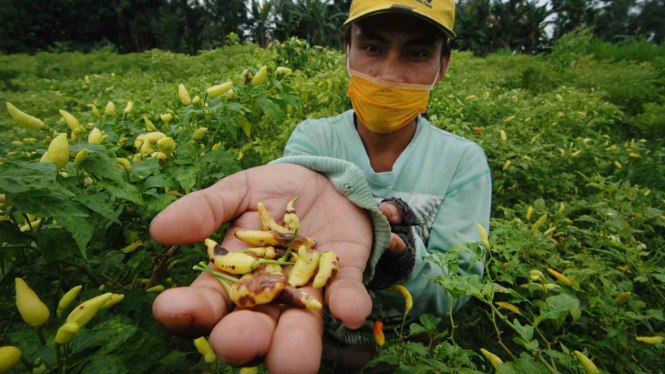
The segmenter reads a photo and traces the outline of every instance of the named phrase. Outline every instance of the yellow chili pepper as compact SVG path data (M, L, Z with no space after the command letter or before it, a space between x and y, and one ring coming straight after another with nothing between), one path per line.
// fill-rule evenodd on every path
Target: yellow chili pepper
M26 283L22 278L15 278L16 296L16 304L21 315L24 321L30 325L36 328L40 327L46 323L50 315L48 308L39 298L36 294Z
M230 81L219 85L208 88L207 92L208 96L212 98L216 97L230 90L232 86L232 82Z
M194 104L197 104L201 103L201 98L199 96L195 96L192 100L193 105Z
M385 341L385 336L382 330L383 326L383 323L379 321L375 321L373 329L374 337L376 344L380 347L384 345Z
M622 164L618 161L614 161L614 165L618 168L620 168L618 169L622 168Z
M162 121L167 123L171 121L173 119L173 115L171 113L168 113L160 115L160 117Z
M176 144L174 140L170 137L160 139L157 143L157 146L160 151L167 155L168 155L172 154L176 147Z
M290 75L292 72L292 70L288 68L284 67L278 67L276 70L275 75L278 76L285 76L283 77Z
M335 276L340 266L338 256L334 252L328 251L320 255L319 264L319 269L317 274L313 282L313 288L321 288L325 286L331 278Z
M0 347L0 373L4 373L9 371L20 361L21 357L21 352L17 347L11 346Z
M107 293L88 300L76 307L68 316L66 321L74 323L78 325L78 327L83 327L93 318L103 305L107 303L111 299L112 293Z
M146 140L146 141L143 142L141 147L140 149L140 153L145 156L150 155L155 152L154 151L150 142Z
M129 101L126 106L123 112L125 114L130 114L133 109L133 102Z
M502 168L502 170L506 170L510 167L511 163L510 159L509 161L508 159L504 164Z
M101 118L101 114L100 113L96 107L97 106L93 104L89 104L86 106L90 107L93 113L96 117Z
M202 139L205 135L208 129L205 127L201 127L195 131L191 139L198 140Z
M483 226L479 223L477 223L477 225L481 239L483 245L486 249L490 249L490 242L489 242L487 233Z
M240 369L239 374L254 374L258 373L258 366L253 366L255 367L244 367Z
M230 101L234 99L237 96L234 90L230 89L232 90L229 90L225 98L225 101Z
M294 287L301 287L308 283L317 267L319 262L319 256L315 249L309 248L301 244L298 251L298 257L294 266L290 273L288 275L288 284Z
M533 207L531 206L529 206L527 210L526 219L526 220L530 220L533 212Z
M148 116L144 116L144 120L145 126L148 131L156 131L156 127L155 126L147 117Z
M405 306L404 313L405 315L409 313L413 306L413 301L412 296L406 287L405 287L401 285L396 285L391 287L390 287L386 290L389 291L393 291L398 293L403 297L405 302Z
M69 145L66 133L62 133L54 138L51 142L49 146L47 151L49 160L57 164L60 168L64 167L69 159Z
M228 254L214 256L214 264L219 269L232 274L246 274L257 268L259 264L257 263L255 258L244 253L238 252L226 253Z
M660 344L664 342L664 338L659 336L654 336L656 337L636 337L637 341L652 345Z
M105 115L109 116L113 116L115 113L115 106L113 102L111 101L109 101L106 106L105 109Z
M78 295L82 288L82 284L69 290L60 300L57 309L57 317L61 317L64 312L71 303Z
M570 314L574 323L575 323L580 319L581 315L581 310L578 308L573 308L570 310Z
M101 132L98 128L94 128L89 135L88 139L88 143L97 145L103 143L103 136Z
M208 342L205 337L201 337L194 340L195 345L200 354L204 357L205 362L208 364L215 362L216 356L213 350Z
M142 245L143 245L142 241L139 239L138 239L126 247L121 250L122 252L127 254L130 253L134 252L136 249Z
M66 122L69 128L72 132L77 134L81 133L85 131L84 128L81 127L79 122L74 116L67 112L63 110L59 110L59 112Z
M192 101L188 92L186 88L183 84L180 84L179 87L178 94L180 99L184 106L185 105L189 105L193 102Z
M584 354L578 351L573 351L587 374L599 374L600 372L598 368L596 366L588 357L584 356Z
M627 301L631 296L631 292L623 292L617 296L615 300L618 305L622 305L626 303Z
M36 130L40 130L45 126L43 122L39 119L35 117L29 115L23 112L7 101L6 104L7 108L10 115L20 126Z
M504 130L500 130L500 136L503 143L504 141L504 144L507 140L507 136L505 131Z
M547 270L549 274L550 274L557 279L567 285L567 286L572 287L573 283L573 281L562 274L552 269L547 268Z
M160 285L159 285L146 289L147 294L148 293L159 293L165 290L164 286Z
M544 279L544 274L540 271L536 269L532 269L534 270L530 270L529 275L530 273L530 280L534 282L540 281Z
M76 154L74 164L75 165L77 166L84 162L87 157L88 153L88 151L87 149L83 149Z
M129 160L125 158L117 158L117 163L124 168L127 172L131 171L131 164Z
M106 310L115 305L124 299L125 295L121 294L112 294L110 299L101 307L102 310Z
M251 86L255 86L263 84L267 79L267 66L263 66L256 74L252 79L250 83Z
M547 219L548 215L546 214L544 214L534 223L530 231L531 233L532 234L533 234L544 224Z
M484 357L490 362L495 369L497 369L499 365L503 363L503 362L499 357L483 348L481 348L481 352Z
M77 323L73 322L67 322L61 326L57 332L55 339L55 342L59 344L65 344L70 342L78 336L80 332L80 327Z

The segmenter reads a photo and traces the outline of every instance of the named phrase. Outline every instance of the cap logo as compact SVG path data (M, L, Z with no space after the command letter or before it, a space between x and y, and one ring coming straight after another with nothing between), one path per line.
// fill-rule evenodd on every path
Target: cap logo
M432 7L432 0L415 0L419 3L431 9Z

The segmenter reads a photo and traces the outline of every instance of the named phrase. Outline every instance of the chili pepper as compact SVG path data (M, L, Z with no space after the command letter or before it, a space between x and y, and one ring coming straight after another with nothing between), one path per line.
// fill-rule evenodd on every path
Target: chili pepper
M157 130L155 126L147 117L148 116L144 116L144 120L145 126L148 131L155 131Z
M319 264L319 269L317 274L313 282L313 288L321 288L325 286L331 278L335 276L340 267L339 258L334 252L328 251L320 255Z
M45 127L44 122L37 118L29 115L23 112L7 101L6 103L7 108L10 115L20 126L36 130L39 130Z
M548 236L553 233L556 229L556 226L553 226L546 230L543 234L544 236Z
M386 290L389 291L393 291L398 293L404 298L405 302L405 306L404 313L405 315L409 313L413 306L413 300L411 295L407 288L401 285L396 285L391 287L390 287Z
M207 89L207 94L212 98L216 97L230 90L232 86L232 82L230 81L225 83L211 87Z
M169 269L167 270L170 270L178 264L180 263L180 260L174 260L169 263L167 268Z
M530 280L534 282L540 281L544 279L544 275L541 271L534 269L532 271L531 269L529 273L530 275Z
M156 157L160 162L161 163L167 160L169 158L164 153L160 152L153 152L155 153L151 154L151 157Z
M296 261L295 265L288 276L288 284L295 287L303 286L307 284L316 270L319 262L319 255L314 249L301 245L298 251L298 258Z
M59 112L66 122L70 130L74 133L78 134L83 132L86 130L82 127L81 127L79 122L74 116L67 112L63 110L59 110Z
M205 337L201 337L194 340L194 343L199 353L203 356L206 363L209 364L215 362L216 356L213 350L208 342Z
M165 290L164 286L160 285L159 285L146 289L147 294L148 293L159 293Z
M283 75L285 77L291 74L292 74L292 70L288 68L284 67L279 67L276 69L275 76L281 76Z
M250 83L251 86L255 86L263 84L267 79L267 66L263 66L256 74L251 80Z
M167 123L171 121L173 119L173 115L171 113L168 113L160 115L160 117L162 121Z
M174 140L170 137L166 137L161 139L157 142L157 146L160 151L167 155L171 155L175 149L176 148L176 144Z
M88 139L88 143L90 144L94 144L99 145L97 144L102 144L103 140L103 137L101 132L98 128L94 128L89 135Z
M106 106L105 109L105 115L109 116L113 116L115 113L115 106L113 102L111 101L109 101Z
M70 175L66 172L63 171L59 173L64 179L68 178L69 176Z
M296 288L289 285L286 286L277 299L278 302L288 305L300 308L305 308L311 310L322 310L323 306L315 297L301 289Z
M505 309L510 310L510 311L519 315L523 315L522 314L518 307L512 304L505 302L494 302L502 308Z
M503 143L504 141L504 144L507 140L507 136L505 131L504 130L500 130L500 136Z
M503 363L503 362L499 357L483 348L481 348L481 352L484 357L490 362L495 369L497 369L499 365Z
M72 322L76 324L80 327L84 326L93 318L103 305L107 303L112 297L112 293L108 293L95 297L84 302L78 306L71 312L67 318L66 322Z
M84 179L84 185L87 186L91 186L94 182L94 180L89 176L85 176Z
M138 153L133 156L133 162L138 162L142 161L142 157L141 153Z
M533 224L531 230L530 229L531 234L533 234L544 224L547 219L548 215L546 214L544 214Z
M80 327L77 323L73 322L67 322L64 324L58 330L55 338L55 342L59 344L65 344L70 342L76 338L80 333Z
M261 223L261 230L268 231L273 230L282 233L290 233L289 229L277 223L270 214L265 207L263 203L259 202L257 205L257 209L259 214L259 218Z
M192 101L193 104L197 104L201 103L201 100L199 96L195 96L192 100Z
M195 131L191 139L198 140L202 139L205 135L208 129L205 127L201 127Z
M567 286L572 287L573 283L573 281L562 274L552 269L547 268L547 270L549 274L550 274L560 281L567 285Z
M626 303L631 296L631 292L623 292L617 296L615 300L618 305L622 305Z
M652 345L660 344L664 341L663 337L657 336L653 337L636 337L637 341Z
M376 344L380 347L384 346L385 340L385 336L382 330L383 326L383 323L379 321L375 321L373 329L374 337Z
M88 153L88 151L87 149L83 149L76 154L75 158L74 165L77 166L84 162L87 157Z
M192 101L188 92L186 88L183 84L180 84L179 87L178 94L180 99L184 106L185 105L189 105L193 102Z
M511 165L511 161L509 160L507 160L504 164L502 168L503 171L507 170L510 166Z
M250 274L246 274L242 277L230 287L229 296L234 303L241 308L251 308L257 305L267 304L276 299L285 287L287 281L286 276L281 273L263 273L258 275Z
M56 163L60 168L64 167L69 159L69 144L67 140L67 133L61 133L53 139L49 145L47 153L50 161Z
M6 199L6 194L0 194L0 203L4 203L3 204L7 202Z
M60 300L57 309L57 317L61 317L64 312L71 303L78 295L82 288L82 284L69 290Z
M581 315L581 310L578 308L573 308L570 310L570 314L574 323L575 323L580 319Z
M251 81L254 76L254 72L253 69L245 69L241 75L241 81L243 85L247 85L250 84Z
M533 212L533 207L531 206L529 206L527 210L526 219L526 220L530 220Z
M155 152L154 151L150 142L146 140L142 142L142 145L140 149L140 153L145 156L150 155Z
M112 294L111 297L100 309L105 310L110 308L118 303L124 299L125 295L121 294Z
M285 213L283 218L283 222L287 229L291 232L295 232L295 230L300 228L300 222L295 210L294 205L295 201L298 199L299 195L297 195L289 201L287 205Z
M272 259L276 258L280 251L282 255L284 252L283 250L277 251L273 246L263 247L249 248L240 252L245 253L252 254L259 258Z
M150 143L153 144L157 143L160 139L167 138L165 134L161 132L149 132L151 133L143 134L141 135L141 139L146 140Z
M22 278L15 278L16 298L16 304L21 315L24 321L30 325L36 328L40 327L46 323L50 315L48 308L39 298L36 294L26 283Z
M622 164L618 161L614 161L614 164L617 168L621 169L622 168Z
M133 102L129 101L126 106L124 110L123 111L124 114L130 114L133 109Z
M131 171L131 164L129 160L125 158L117 158L117 161L118 165L119 165L128 172Z
M471 129L475 131L477 135L480 135L482 131L482 128L478 127L474 127Z
M225 98L225 101L230 101L234 99L237 96L234 90L230 89L232 90L229 90Z
M578 351L574 351L575 354L577 358L581 364L587 374L599 374L600 372L599 370L593 362L582 353Z
M233 274L246 274L256 269L260 264L256 262L255 258L244 253L238 252L231 253L227 253L223 255L214 255L214 263L216 267L223 271Z
M560 286L556 284L549 283L547 284L543 284L542 286L544 290L550 291L557 288L560 288Z
M239 374L257 374L258 372L258 366L253 366L255 367L244 367L240 369Z
M487 233L484 228L480 223L477 223L477 225L481 239L482 243L485 248L489 250L490 248L490 242L489 242Z
M96 107L96 105L92 104L88 104L87 106L91 108L92 112L96 117L101 118L101 114L100 113Z
M290 233L281 233L274 231L246 230L235 231L235 237L240 240L254 246L268 246L266 245L288 247L289 244L293 239L294 234ZM308 248L316 248L316 241L310 238L298 235L294 245L299 247L302 245Z
M11 370L13 366L14 366L20 361L21 357L21 352L17 347L11 346L0 347L0 373L5 373Z

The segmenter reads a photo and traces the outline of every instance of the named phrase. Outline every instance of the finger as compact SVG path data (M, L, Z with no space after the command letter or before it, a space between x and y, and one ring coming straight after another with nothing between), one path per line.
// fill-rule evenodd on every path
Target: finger
M343 322L349 329L356 329L362 326L362 325L371 312L372 308L372 301L367 291L362 282L362 271L356 267L341 267L326 289L326 301L332 314Z
M386 217L391 224L401 224L402 222L401 211L391 202L387 201L379 204L379 209Z
M210 335L210 343L217 356L226 363L235 366L253 366L259 364L268 352L276 326L281 314L281 307L277 305L261 305L254 310L238 309L228 315L213 329Z
M386 255L390 257L395 257L402 253L406 249L406 245L404 241L395 233L391 233L391 240L389 245L385 252Z
M322 350L323 324L322 312L311 310L295 308L289 308L283 312L273 336L269 351L265 361L271 374L289 373L298 374L316 373L320 365ZM321 292L307 286L304 290L321 300Z
M186 195L169 206L154 218L150 226L150 233L157 242L170 245L194 243L203 240L212 234L222 223L230 221L248 209L248 203L245 198L248 191L247 177L248 172L243 171L223 179L209 188Z
M182 287L169 289L158 295L153 304L153 315L166 331L175 335L192 338L196 338L207 334L227 313L231 304L220 282L213 275L203 272L189 287Z

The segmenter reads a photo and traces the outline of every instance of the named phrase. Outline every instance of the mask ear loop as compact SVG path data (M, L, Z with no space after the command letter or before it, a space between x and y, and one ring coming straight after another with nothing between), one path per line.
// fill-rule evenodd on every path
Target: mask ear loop
M350 60L349 56L349 52L348 43L346 46L346 65L347 73L351 79L351 77L349 61Z
M430 92L434 87L437 82L437 80L441 71L441 65L439 65L439 69L438 70L435 78L433 83L431 85L429 89Z

